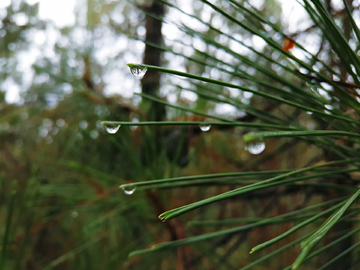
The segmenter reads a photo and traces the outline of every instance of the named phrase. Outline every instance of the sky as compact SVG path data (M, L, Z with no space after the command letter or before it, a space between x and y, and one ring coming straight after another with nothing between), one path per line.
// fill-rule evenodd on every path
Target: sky
M40 19L45 20L50 20L54 22L58 27L63 27L73 25L75 22L75 15L74 13L76 1L74 0L26 0L27 3L32 4L39 3L39 15ZM7 91L5 97L6 103L16 103L20 101L20 88L10 80L6 80L4 84ZM36 59L38 52L33 51L23 57L24 61L23 66L29 69ZM11 4L11 0L0 0L0 9L5 8ZM39 36L36 40L41 40L40 33Z
M77 0L26 0L29 4L40 3L39 8L39 15L41 19L46 19L53 20L57 26L61 27L71 25L75 22L74 10ZM300 8L296 0L281 0L282 8L283 6L284 15L287 19L292 21L291 26L295 27L297 22L300 18L304 16L305 11ZM0 0L0 8L7 7L11 2L11 0ZM333 5L338 8L342 8L342 0L333 0ZM257 2L261 3L265 0L256 0L252 2ZM360 2L357 0L355 0L355 2Z
M40 3L39 8L39 15L41 19L46 19L53 20L57 26L61 27L71 25L75 22L74 9L77 1L73 0L26 0L29 4ZM290 27L296 27L298 21L305 16L306 16L306 12L300 7L296 0L281 0L282 7L284 12L285 19L292 23L289 24ZM0 0L0 6L7 6L12 0ZM333 4L337 7L342 7L342 0L333 0ZM257 2L261 3L265 0L253 0L252 2Z
M53 21L56 26L60 28L66 26L72 26L75 22L75 17L74 13L76 5L80 1L72 0L26 0L29 4L33 4L39 2L39 15L40 19ZM302 22L306 16L305 12L299 5L296 0L281 0L283 11L283 20L288 22L289 27L287 30L291 33L301 29L305 29L308 25L302 25ZM14 103L18 102L20 98L19 94L20 88L10 82L8 82L7 88L6 101L9 103ZM33 56L29 55L26 57L27 65L30 68L36 52L33 52ZM0 0L0 9L8 6L11 2L11 0ZM109 85L107 86L110 95L111 94L117 91L118 87ZM187 5L191 5L191 1L180 1L185 9ZM264 2L264 0L253 0L252 2L255 6ZM337 5L341 5L341 0L332 0ZM170 28L168 35L170 37L172 32ZM114 77L119 75L114 73ZM131 82L127 84L131 87ZM114 81L112 78L108 81ZM12 0L16 2L20 0ZM42 53L38 51L37 53ZM164 29L166 31L165 26Z
M77 1L73 0L27 0L28 3L31 4L38 2L40 3L39 8L39 17L42 19L46 19L53 20L57 26L62 27L74 24L75 22L74 8Z
M26 2L30 4L34 4L38 2L40 3L39 8L39 15L41 19L46 19L53 20L57 26L61 27L73 24L75 22L74 9L75 5L77 1L73 0L26 0ZM11 0L0 0L0 9L5 8L11 4Z

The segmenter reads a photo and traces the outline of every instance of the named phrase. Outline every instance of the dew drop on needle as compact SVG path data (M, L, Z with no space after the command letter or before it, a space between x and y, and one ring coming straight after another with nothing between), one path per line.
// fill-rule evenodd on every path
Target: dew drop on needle
M136 186L134 185L129 185L131 186L126 186L122 187L122 189L126 195L131 195L135 192L136 188Z
M106 131L110 134L114 134L119 130L120 126L121 125L116 125L118 126L106 126Z
M265 150L265 144L262 139L256 139L245 143L245 150L254 155L257 155L261 153Z
M200 127L200 129L205 132L210 130L211 126L212 125L202 124L198 126Z
M131 73L138 79L142 79L146 73L147 72L147 68L142 66L134 66L130 68Z

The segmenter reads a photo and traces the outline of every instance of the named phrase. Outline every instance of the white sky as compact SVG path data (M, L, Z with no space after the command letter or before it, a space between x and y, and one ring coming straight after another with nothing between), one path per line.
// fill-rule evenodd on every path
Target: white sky
M62 27L71 25L75 23L75 18L74 11L75 5L77 1L75 0L25 0L30 4L34 4L39 2L39 15L40 19L47 20L53 20L58 27ZM3 1L5 0L1 0L0 2Z
M76 0L26 0L29 4L33 4L39 2L39 17L43 20L52 20L57 27L61 27L73 25L75 22L75 5L80 2ZM288 22L290 28L285 32L294 32L300 29L305 29L308 25L302 25L301 21L306 15L306 13L296 0L280 0L283 7L283 20ZM10 103L19 102L20 97L19 94L19 87L11 87L11 82L8 82L9 86L6 96L6 101ZM0 9L8 6L11 2L11 0L0 0ZM115 88L108 84L106 88L112 93L106 93L109 94L116 92L117 86ZM260 4L265 0L253 0L252 2L258 1ZM186 6L185 3L181 2L182 7ZM341 2L341 0L334 0L334 2ZM169 31L169 35L171 36L171 31ZM187 3L189 6L191 3Z
M39 3L39 18L42 20L50 20L54 22L56 26L60 28L73 25L75 22L75 14L74 12L77 1L75 0L26 0L27 3L31 4ZM16 103L20 101L20 97L19 93L20 91L19 87L11 81L7 80L3 84L8 86L6 87L7 91L5 99L9 103ZM23 65L30 68L36 59L32 56L38 55L39 52L35 50L26 57L23 62ZM0 9L5 8L11 4L11 0L0 0Z
M75 20L74 10L77 0L26 0L26 2L30 4L34 4L38 2L40 3L39 8L39 17L44 20L53 20L57 26L62 27L74 24ZM11 4L11 0L0 0L0 9L5 8Z

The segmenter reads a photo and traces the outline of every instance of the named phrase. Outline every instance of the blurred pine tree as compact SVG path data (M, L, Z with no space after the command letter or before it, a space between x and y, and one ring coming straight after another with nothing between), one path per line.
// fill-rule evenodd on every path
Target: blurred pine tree
M343 269L356 268L360 261L355 252L358 246L357 205L348 206L357 198L358 170L358 90L359 81L358 44L360 35L356 23L358 12L356 1L343 1L343 6L331 1L299 1L309 16L297 32L287 31L292 23L281 20L288 10L281 11L281 4L274 0L258 1L199 1L189 4L178 1L77 1L75 24L61 28L52 22L39 19L38 4L31 5L26 1L13 1L0 12L0 221L0 269L282 269L293 263L300 252L299 243L312 233L321 238L321 232L315 232L330 214L336 212L340 222L320 227L325 231L331 229L315 251L305 246L302 256L306 260L318 256L305 264L306 269ZM142 62L149 69L141 82L134 79L126 66L127 62ZM119 132L108 134L102 120L122 122ZM271 239L275 245L248 255L251 248ZM295 47L288 50L282 46L287 39L295 40ZM118 189L120 184L132 183L127 189L128 196ZM290 235L281 242L276 237L288 231ZM18 92L20 96L16 103L9 102ZM162 218L171 220L162 223L156 217L161 214ZM254 146L250 140L257 136L258 143ZM154 256L127 256L150 253ZM290 233L306 225L306 229ZM189 78L185 81L173 75Z

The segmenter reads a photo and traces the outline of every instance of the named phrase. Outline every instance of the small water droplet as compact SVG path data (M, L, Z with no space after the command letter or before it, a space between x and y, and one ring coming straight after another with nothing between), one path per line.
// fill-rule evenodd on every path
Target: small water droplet
M256 139L249 142L245 142L245 150L252 154L257 155L261 153L265 150L265 144L262 139Z
M211 125L204 124L200 124L202 125L199 125L200 129L205 132L209 131L211 127Z
M327 104L326 103L325 108L329 110L333 110L335 108L331 105Z
M122 189L126 195L131 195L135 192L136 188L136 186L134 185L130 185L122 187Z
M110 134L114 134L119 130L120 126L120 125L116 126L106 126L106 131Z
M147 68L142 66L134 66L130 68L131 73L136 77L136 78L141 79L143 78L147 71Z
M71 217L74 218L76 218L78 216L78 212L75 211L71 213Z
M314 112L308 111L307 114L312 115L313 113Z

